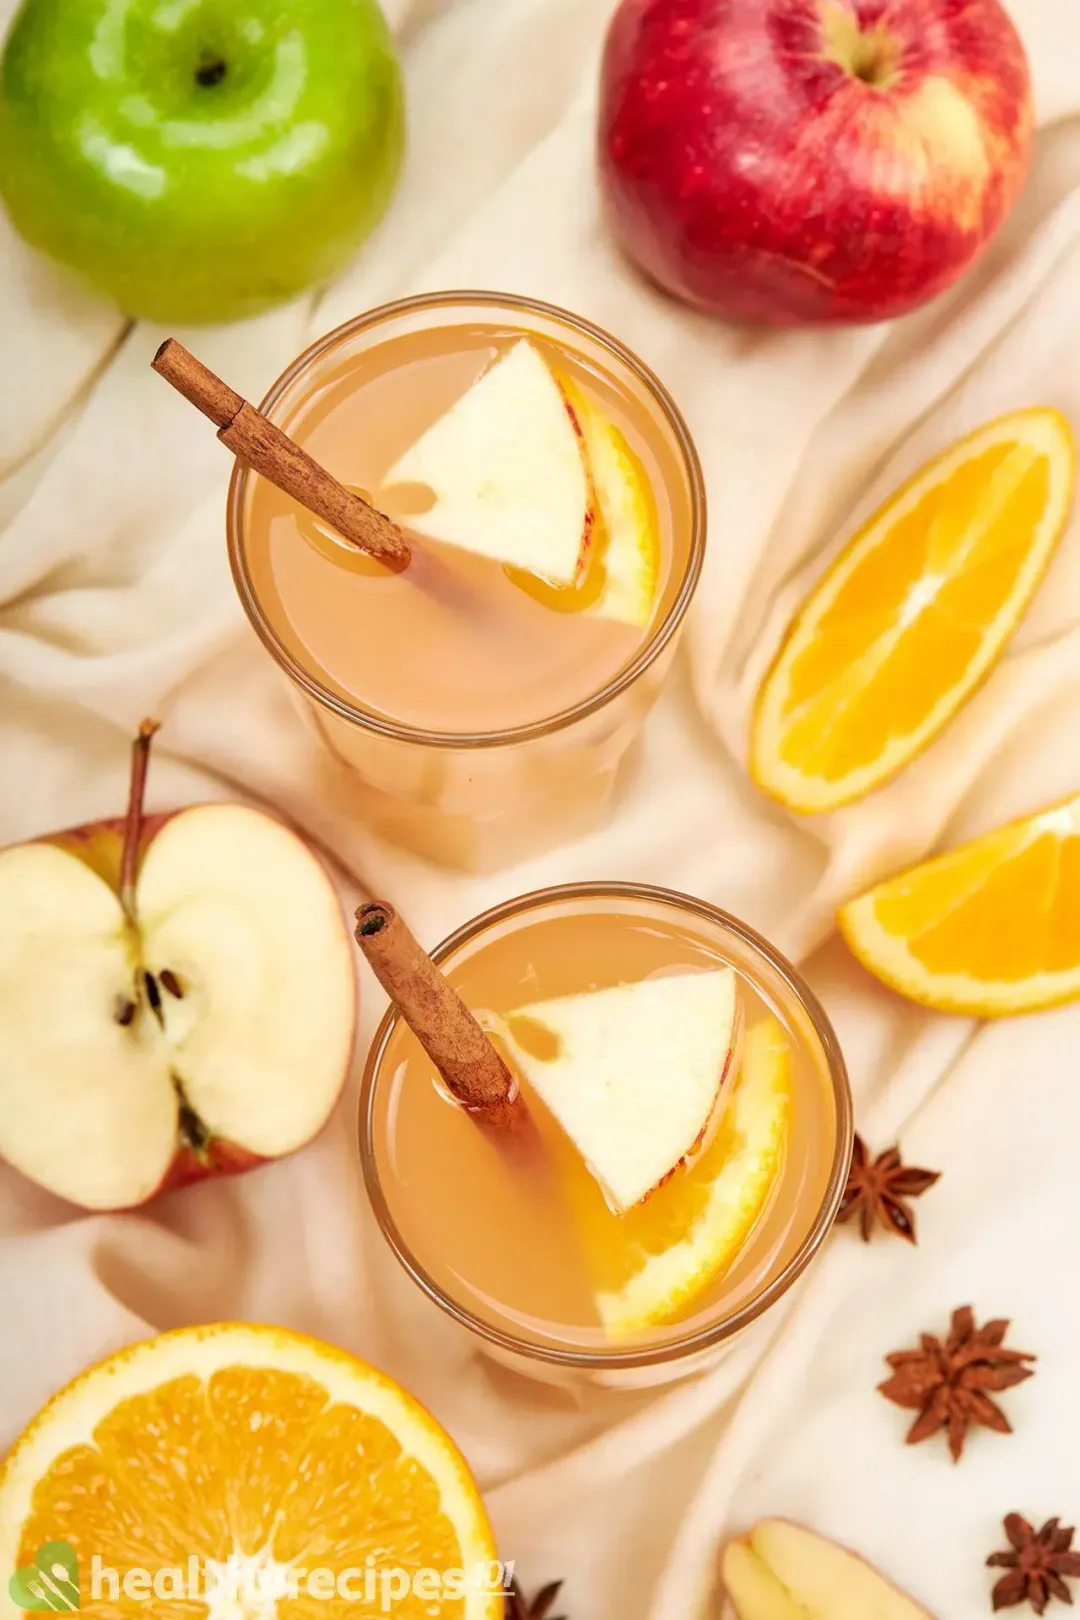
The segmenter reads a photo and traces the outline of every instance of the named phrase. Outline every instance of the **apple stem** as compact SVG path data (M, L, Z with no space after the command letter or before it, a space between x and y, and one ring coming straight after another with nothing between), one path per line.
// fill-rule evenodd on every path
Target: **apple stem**
M137 922L135 890L138 872L145 791L152 737L159 728L159 722L152 719L143 719L132 747L130 783L120 875L120 901L129 925L134 928Z

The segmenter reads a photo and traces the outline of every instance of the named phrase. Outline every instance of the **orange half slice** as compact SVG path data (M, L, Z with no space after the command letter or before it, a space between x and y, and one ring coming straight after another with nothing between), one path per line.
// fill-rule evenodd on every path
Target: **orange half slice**
M462 1457L431 1416L399 1387L372 1367L326 1345L276 1328L237 1325L181 1330L129 1348L81 1376L46 1405L8 1456L0 1474L0 1566L32 1579L38 1552L60 1546L77 1558L82 1614L110 1620L143 1612L157 1620L213 1620L224 1615L300 1620L384 1612L382 1571L395 1571L393 1613L404 1620L502 1620L504 1595L490 1590L495 1543L479 1496ZM0 1617L13 1620L20 1614L5 1586L0 1595Z

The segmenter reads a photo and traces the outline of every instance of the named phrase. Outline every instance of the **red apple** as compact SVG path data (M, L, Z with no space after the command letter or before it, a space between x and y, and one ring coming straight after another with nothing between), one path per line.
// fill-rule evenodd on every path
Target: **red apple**
M653 280L693 305L738 321L782 325L877 321L902 315L943 291L978 257L1003 222L1022 187L1031 152L1033 116L1027 60L1015 29L999 0L623 0L611 23L604 52L599 130L601 180L610 222L621 245Z
M292 1151L313 1137L325 1122L345 1082L354 1038L356 984L351 944L338 899L325 870L292 831L258 810L236 804L206 804L144 819L141 808L153 723L145 722L135 744L127 819L93 824L0 851L0 1155L50 1191L91 1209L138 1206L159 1191L207 1176L240 1171Z

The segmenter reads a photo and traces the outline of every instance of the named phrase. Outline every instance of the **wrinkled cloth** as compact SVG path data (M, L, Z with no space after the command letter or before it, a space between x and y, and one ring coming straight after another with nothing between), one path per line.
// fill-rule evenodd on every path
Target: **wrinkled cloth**
M135 1215L88 1218L0 1169L0 1449L47 1396L93 1358L156 1330L227 1317L280 1322L326 1337L383 1366L428 1404L462 1445L486 1492L503 1552L528 1586L564 1574L566 1610L578 1620L682 1620L713 1609L718 1546L762 1514L797 1517L866 1554L939 1617L983 1616L1004 1513L1080 1521L1078 1334L1080 1006L989 1026L920 1010L885 992L855 965L833 932L836 904L901 865L1080 788L1080 536L1074 524L1035 605L990 680L939 740L898 779L850 809L811 820L790 817L750 788L745 766L750 700L792 608L862 517L929 455L1001 410L1053 404L1080 425L1080 17L1072 0L1012 0L1034 67L1040 127L1034 173L1014 217L976 270L933 306L889 327L781 334L730 330L653 293L617 255L600 221L592 155L598 54L612 0L399 0L393 12L408 72L412 150L392 214L346 274L328 289L245 325L176 335L254 399L312 337L383 299L475 284L558 301L616 332L655 369L681 402L702 455L711 506L708 559L679 660L605 830L512 871L478 879L442 872L381 845L348 815L278 675L241 614L228 573L223 520L228 461L209 428L148 370L163 330L124 320L0 231L0 842L115 813L123 802L130 734L143 713L163 718L149 807L242 795L296 823L332 865L346 906L371 889L392 898L428 944L488 904L550 881L622 877L690 890L744 917L802 963L836 1024L850 1065L860 1129L875 1148L901 1137L907 1159L944 1172L918 1209L920 1247L838 1232L802 1285L708 1374L652 1395L607 1393L580 1403L491 1368L399 1271L365 1207L354 1148L355 1083L323 1137L297 1156L247 1176L171 1193ZM1003 1397L1016 1434L974 1433L958 1468L939 1441L905 1449L906 1416L875 1393L887 1352L946 1329L953 1307L1014 1320L1010 1343L1038 1354L1035 1377ZM366 977L358 1061L384 1003Z

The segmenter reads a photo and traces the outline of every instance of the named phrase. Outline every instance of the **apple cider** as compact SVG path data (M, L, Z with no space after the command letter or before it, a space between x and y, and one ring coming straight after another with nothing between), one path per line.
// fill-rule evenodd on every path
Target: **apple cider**
M332 473L400 522L423 566L398 573L360 553L263 479L238 471L230 502L233 567L243 600L265 642L309 701L307 711L330 748L350 770L358 808L376 831L443 863L474 869L496 867L593 826L606 811L620 762L655 695L699 571L703 541L700 475L686 428L659 383L611 339L560 311L492 295L443 295L388 307L330 335L279 382L263 408Z
M544 1163L534 1175L499 1150L450 1096L407 1025L390 1015L376 1038L365 1079L361 1131L365 1173L377 1214L399 1258L432 1296L510 1362L547 1379L573 1368L618 1383L620 1368L663 1378L687 1371L782 1292L808 1261L835 1216L851 1151L851 1108L843 1064L824 1014L790 967L750 931L701 902L663 890L602 884L555 889L508 904L470 924L436 953L444 971L506 1057L544 1141ZM676 1121L697 1086L697 1113L686 1114L686 1143Z

